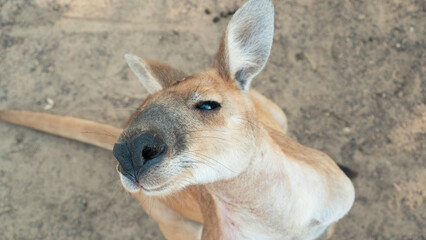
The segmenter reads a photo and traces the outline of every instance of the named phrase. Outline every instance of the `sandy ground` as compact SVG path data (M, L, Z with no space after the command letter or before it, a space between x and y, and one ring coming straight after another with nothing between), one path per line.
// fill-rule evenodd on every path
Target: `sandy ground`
M356 202L350 213L338 225L336 239L426 239L426 172L425 168L426 150L426 3L422 0L387 0L375 1L333 0L325 1L303 0L276 1L276 29L272 54L266 68L254 81L253 86L279 104L288 115L290 135L304 144L324 151L337 161L358 171L360 176L355 180ZM189 73L195 73L210 66L222 32L231 17L223 15L241 5L243 1L195 0L176 1L60 0L14 1L0 0L0 109L22 109L85 118L120 127L135 107L148 95L126 66L123 55L129 53L166 62ZM148 217L133 198L122 189L115 171L115 160L110 152L86 145L0 122L0 239L163 239L156 224ZM53 109L45 110L47 97L54 101Z

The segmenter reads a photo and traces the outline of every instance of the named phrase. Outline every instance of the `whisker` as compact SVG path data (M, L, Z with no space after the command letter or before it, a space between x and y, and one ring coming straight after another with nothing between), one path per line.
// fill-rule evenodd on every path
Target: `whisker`
M118 137L114 135L105 131L103 132L105 133L98 132L94 132L86 131L84 132L80 132L83 134L91 134L98 135L102 135L110 137L116 138Z
M190 152L192 151L187 151L187 153L191 155L193 158L194 156L196 160L197 158L198 157L210 163L211 164L210 160L211 161L214 161L212 162L217 163L224 167L226 169L234 173L236 172L234 171L222 163L217 160L210 157L204 155L200 153Z

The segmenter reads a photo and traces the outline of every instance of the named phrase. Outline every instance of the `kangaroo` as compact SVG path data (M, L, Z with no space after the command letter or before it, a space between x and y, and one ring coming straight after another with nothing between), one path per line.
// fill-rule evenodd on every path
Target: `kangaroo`
M337 222L350 210L354 201L354 189L350 180L334 161L324 153L301 145L287 136L287 118L277 105L259 93L250 88L250 83L263 68L269 56L272 44L274 28L274 9L270 0L249 0L234 14L223 36L212 68L197 74L189 75L163 63L141 59L128 53L125 57L131 69L150 94L129 119L124 130L81 119L20 111L5 110L0 112L0 119L91 144L111 150L118 161L117 170L124 188L138 199L143 208L155 219L166 239L331 239ZM119 138L115 139L82 134L90 129L107 132Z

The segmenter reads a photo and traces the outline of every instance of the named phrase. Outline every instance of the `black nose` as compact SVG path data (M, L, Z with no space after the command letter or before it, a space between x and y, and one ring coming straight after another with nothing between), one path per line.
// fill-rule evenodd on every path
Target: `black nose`
M139 177L143 172L145 170L156 163L160 162L163 158L167 151L167 146L164 142L161 137L156 134L152 132L145 132L141 134L141 135L129 142L117 143L114 146L113 153L116 158L121 165L121 169L119 168L122 174L134 181L137 182Z

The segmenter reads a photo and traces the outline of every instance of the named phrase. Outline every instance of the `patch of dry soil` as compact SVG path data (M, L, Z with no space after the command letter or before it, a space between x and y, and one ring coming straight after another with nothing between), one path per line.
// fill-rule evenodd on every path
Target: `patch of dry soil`
M266 68L254 81L254 87L277 102L288 114L290 135L306 145L324 151L337 161L360 172L355 181L356 201L351 213L338 224L336 239L425 239L426 133L426 77L424 72L426 64L426 6L423 0L408 0L352 1L276 0L276 28L272 53ZM124 53L133 53L145 58L164 61L189 73L200 71L211 65L221 34L229 19L227 12L232 11L244 2L240 0L175 1L63 0L14 1L0 0L0 109L23 109L84 118L119 126L148 94L130 72L123 58ZM122 190L115 169L115 161L109 152L82 144L0 122L0 239L163 239L156 225L145 213L136 201ZM55 103L50 110L44 110L48 97Z

